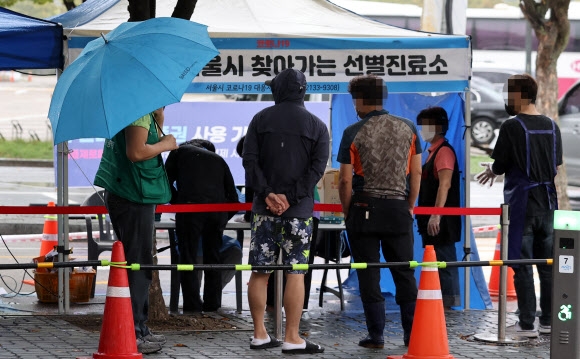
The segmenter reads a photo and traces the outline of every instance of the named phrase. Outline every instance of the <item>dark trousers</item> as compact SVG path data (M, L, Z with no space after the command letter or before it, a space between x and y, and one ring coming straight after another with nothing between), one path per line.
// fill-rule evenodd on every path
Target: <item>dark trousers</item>
M114 231L117 237L122 243L124 248L125 258L128 264L135 263L145 265L153 263L152 251L153 245L155 205L135 203L105 191L105 203L110 216ZM152 275L151 270L140 270L138 271L127 271L136 337L140 338L151 333L146 325L148 317L149 291Z
M178 243L179 264L199 264L196 259L199 246L199 240L202 239L203 257L203 264L220 264L219 250L222 244L222 223L223 215L219 213L176 213L176 231ZM222 276L219 270L205 270L204 277L203 303L200 296L200 284L198 276L193 271L181 271L180 278L183 296L183 312L214 311L221 307L222 287Z
M525 220L521 250L521 259L545 259L553 257L553 211L544 215L538 216L527 216ZM514 286L516 291L519 311L519 321L523 329L532 329L534 324L536 312L536 299L533 275L533 270L531 265L513 267L514 273ZM540 317L540 324L545 325L550 325L551 321L552 291L552 266L548 265L537 265L536 268L538 273L540 284L540 308L542 313Z
M458 267L449 267L447 268L440 268L438 272L439 276L443 302L444 307L461 306L460 292L459 275ZM452 262L457 261L457 257L455 243L450 244L434 245L437 261Z
M380 256L379 249L381 249L386 262L403 262L412 261L414 255L413 218L409 211L408 203L404 200L394 200L359 197L354 195L346 223L348 236L354 261L358 263L380 263ZM415 302L418 292L413 268L408 267L390 268L396 289L395 297L397 304ZM384 301L380 286L380 268L368 268L363 270L357 270L361 299L363 303L375 303Z
M312 238L311 242L309 255L308 260L308 264L313 264L315 256L315 250L318 240L318 226L320 221L317 217L313 217L313 221ZM313 270L310 269L304 276L304 300L303 309L308 309L311 285L312 275ZM270 275L268 280L267 291L267 306L274 306L275 300L275 275ZM286 276L283 276L283 288L285 288L286 280Z

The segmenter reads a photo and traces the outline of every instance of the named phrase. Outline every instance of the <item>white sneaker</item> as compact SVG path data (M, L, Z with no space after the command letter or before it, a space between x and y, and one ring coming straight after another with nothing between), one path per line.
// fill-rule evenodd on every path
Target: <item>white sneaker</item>
M510 326L507 327L506 330L518 336L520 336L530 338L535 338L539 336L538 330L534 329L522 329L518 321L514 325Z
M551 325L541 325L540 323L538 330L540 334L551 334Z

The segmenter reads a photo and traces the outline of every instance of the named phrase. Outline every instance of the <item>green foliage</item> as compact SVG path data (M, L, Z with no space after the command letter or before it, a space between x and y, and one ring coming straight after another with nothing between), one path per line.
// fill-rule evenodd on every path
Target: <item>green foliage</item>
M37 18L46 18L65 13L67 10L62 0L0 0L0 6L8 8L13 11ZM74 0L74 4L78 5L83 2L81 0Z
M485 169L479 165L482 162L493 162L493 161L489 156L485 155L473 155L473 153L470 157L470 174L477 174L483 171Z
M10 141L0 141L0 158L29 159L35 159L52 160L54 147L52 142L48 141L35 141L14 140Z

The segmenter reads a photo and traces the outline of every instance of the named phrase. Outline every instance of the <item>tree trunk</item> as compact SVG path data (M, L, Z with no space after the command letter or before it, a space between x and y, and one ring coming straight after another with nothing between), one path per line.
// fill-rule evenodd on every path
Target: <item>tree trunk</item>
M159 274L157 269L152 272L152 280L149 292L149 318L153 320L169 320L169 312L164 300L160 283ZM136 21L143 21L151 18L155 18L156 0L129 0L128 10L129 12L129 22ZM196 6L197 0L177 0L176 5L173 12L172 17L190 20ZM157 246L156 235L154 232L154 243L153 250L154 258L153 263L157 265Z
M154 320L169 320L169 314L168 309L165 303L159 277L159 270L152 270L152 280L149 292L149 319ZM157 248L156 233L154 233L154 237L153 254L154 255L153 262L154 265L158 264L157 253Z
M186 20L190 20L195 8L197 1L198 0L177 0L177 2L171 17L184 19Z
M538 40L538 46L536 62L536 79L538 83L538 91L536 105L539 112L551 118L558 123L558 85L557 62L560 55L567 45L569 38L570 25L568 18L568 11L570 0L550 0L537 3L533 0L524 0L520 6L524 15L530 23ZM567 194L567 177L564 163L559 169L555 181L560 209L567 210L571 208L569 198ZM550 9L550 18L545 20L546 11Z
M156 0L129 0L128 10L129 14L129 22L147 20L156 17ZM171 17L184 19L186 20L190 20L196 6L197 0L177 0L176 5L172 14Z

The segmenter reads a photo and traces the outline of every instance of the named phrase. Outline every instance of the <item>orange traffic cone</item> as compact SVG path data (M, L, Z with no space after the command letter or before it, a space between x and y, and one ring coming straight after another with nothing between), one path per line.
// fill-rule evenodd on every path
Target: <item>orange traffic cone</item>
M14 71L11 71L10 74L10 82L14 82L15 81L14 76Z
M443 303L437 266L423 266L421 274L414 318L408 350L408 352L402 356L388 356L387 359L454 359L449 353L448 339L447 334ZM425 247L423 262L436 262L436 255L432 244Z
M492 266L490 278L488 288L490 296L495 297L499 297L499 274L500 270L499 266ZM512 267L508 267L507 276L507 282L506 286L507 290L506 296L510 299L513 300L517 298L513 280L514 274ZM500 260L501 258L500 249L501 251L501 233L502 232L498 231L495 251L493 260Z
M98 352L93 354L93 359L118 358L128 359L129 358L142 358L142 354L137 351L136 337L134 326L130 293L128 282L127 270L123 268L113 267L110 268L108 285L99 345ZM123 246L119 240L113 244L111 262L114 263L120 263L125 262L125 258Z
M51 251L58 245L58 225L57 216L53 214L54 215L45 215L45 220L44 225L39 256L44 256ZM55 207L55 202L49 202L47 207Z
M42 236L41 245L39 253L39 257L43 257L54 249L54 247L58 245L58 223L56 215L52 214L53 215L45 215L45 219ZM35 284L34 280L29 279L21 281L25 284L34 286ZM47 206L50 207L55 207L55 202L49 202Z

